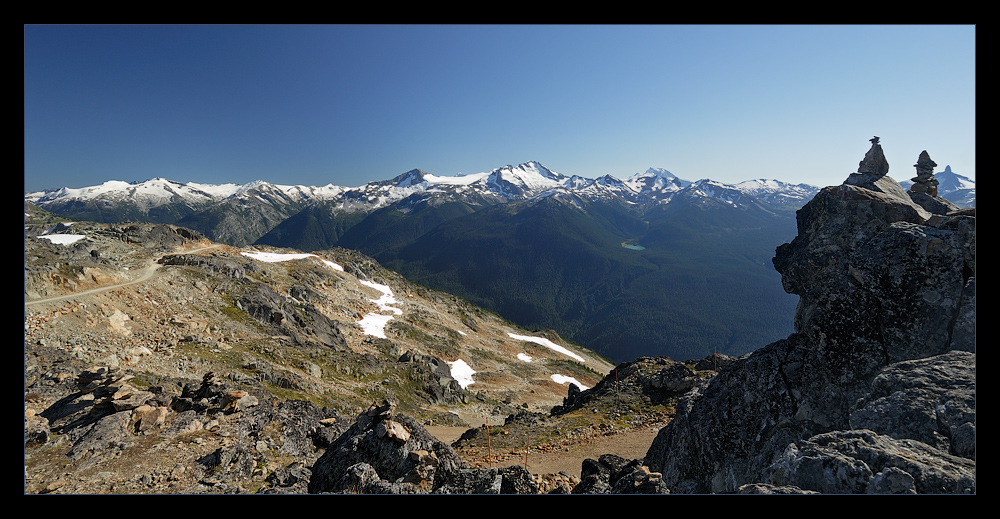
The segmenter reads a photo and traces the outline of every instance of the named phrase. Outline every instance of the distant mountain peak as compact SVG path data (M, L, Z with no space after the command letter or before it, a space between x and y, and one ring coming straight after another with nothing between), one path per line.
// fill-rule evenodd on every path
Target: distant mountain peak
M425 182L426 172L420 169L413 169L392 179L391 183L396 187L403 188L408 187Z
M646 170L645 176L652 175L669 179L674 179L679 178L673 174L665 168L657 168L651 167Z
M247 183L240 186L231 196L236 197L240 196L250 191L259 190L266 187L271 187L271 184L265 181L259 179Z

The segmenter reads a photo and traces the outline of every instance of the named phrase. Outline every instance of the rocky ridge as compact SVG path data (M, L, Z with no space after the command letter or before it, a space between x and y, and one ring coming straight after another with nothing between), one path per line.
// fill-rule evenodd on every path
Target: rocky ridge
M775 488L832 493L975 493L975 209L938 214L917 203L887 174L888 170L877 136L858 170L841 185L825 188L797 214L799 234L791 243L780 246L773 261L788 292L800 295L793 334L729 365L708 383L695 388L679 404L677 417L660 432L643 461L653 472L660 473L665 486L675 493L760 491Z
M486 418L497 424L517 410L542 413L563 400L567 386L550 379L555 372L591 386L612 366L583 348L566 343L550 332L545 337L586 359L581 362L537 344L509 337L535 335L457 298L414 285L359 253L341 249L270 264L247 256L241 250L209 242L196 233L172 225L75 223L67 228L35 227L28 221L25 237L25 493L241 493L262 491L307 492L315 462L374 401L389 401L411 419L398 419L413 431L416 425L476 426ZM390 313L377 302L382 293L371 286L384 286L398 297L382 338L374 337L358 324L366 315ZM447 364L460 358L475 369L472 386L460 385Z

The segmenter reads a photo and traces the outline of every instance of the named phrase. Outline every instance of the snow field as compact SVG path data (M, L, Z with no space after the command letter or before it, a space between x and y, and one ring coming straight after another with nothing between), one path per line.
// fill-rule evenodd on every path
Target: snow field
M475 372L463 359L458 359L453 362L447 362L451 370L451 376L457 381L463 389L474 383L473 376Z
M586 362L584 358L570 351L565 348L554 343L548 339L536 337L519 335L508 333L509 336L517 340L532 342L546 347L552 350L568 356L582 363Z
M574 378L565 376L558 374L552 374L551 379L555 382L561 384L566 384L573 383L577 385L581 390L586 390L590 388L583 385Z
M324 259L314 254L302 253L273 253L252 251L250 252L241 252L242 255L264 262L280 262L313 257L318 259L328 266L339 271L344 271L343 267L333 262Z
M48 235L38 236L38 238L47 239L56 244L66 245L70 245L86 237L85 235L67 234L57 234L55 235Z

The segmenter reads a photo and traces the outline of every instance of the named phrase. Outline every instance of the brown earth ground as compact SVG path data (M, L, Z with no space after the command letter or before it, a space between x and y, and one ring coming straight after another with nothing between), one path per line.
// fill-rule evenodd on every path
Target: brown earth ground
M252 360L296 381L306 389L270 388L282 399L308 399L314 395L329 396L346 417L361 411L365 403L382 394L395 363L384 362L374 383L360 376L367 367L359 365L346 372L338 362L355 358L346 354L286 345L290 341L262 334L248 317L232 312L217 286L227 286L211 271L184 266L164 265L152 261L165 253L164 248L149 250L130 242L105 237L97 231L109 233L107 226L89 225L101 258L82 260L45 241L25 241L36 260L25 274L25 388L48 377L57 360L84 369L114 364L117 371L138 376L141 383L180 389L182 383L198 383L207 372L242 374L240 389L263 391L244 367ZM643 457L659 427L647 418L609 420L591 410L582 418L573 414L549 420L546 412L566 397L566 386L549 380L548 371L566 372L591 387L614 365L584 350L587 364L568 362L542 346L509 338L509 332L527 333L490 314L479 312L447 295L418 289L389 272L374 271L392 285L406 314L395 318L392 339L399 349L437 354L435 337L456 338L463 344L456 352L477 354L477 378L467 404L424 408L413 398L405 413L422 412L424 424L449 411L468 427L431 427L431 433L449 444L487 419L494 426L515 410L546 417L543 425L520 423L490 431L496 436L488 449L483 435L455 451L472 467L507 466L525 462L521 436L528 429L533 438L527 467L530 473L579 475L584 459L611 453L630 459ZM239 422L234 417L220 416L218 428L167 438L158 435L127 437L111 454L75 463L67 462L68 439L57 434L44 445L25 448L25 493L207 493L219 491L198 482L206 479L197 461L219 449L232 448ZM378 310L372 300L378 292L360 284L354 275L329 271L315 260L277 263L254 262L254 275L281 289L292 282L289 272L326 279L323 309L343 323L340 328L352 352L384 354L350 317ZM169 251L249 262L238 249L202 241L186 243ZM25 417L33 417L53 405L64 393L25 392ZM267 473L291 462L273 453L265 465L239 483L239 490L255 492ZM48 264L82 262L81 273L59 270ZM301 368L307 362L322 366L322 378ZM505 360L523 352L536 360L531 363ZM476 334L458 319L470 311ZM405 396L410 388L399 386L397 395ZM49 385L64 390L62 379ZM560 481L572 488L571 477ZM346 318L338 313L353 310Z
M583 461L587 458L595 459L602 454L614 454L627 459L643 458L660 429L660 425L608 435L597 436L568 444L559 449L543 454L532 454L527 460L529 472L537 474L550 474L563 472L569 475L579 477ZM463 427L428 426L426 430L449 445L459 438L468 429ZM501 453L505 457L510 456L505 461L497 462L497 466L506 466L524 463L523 454L514 453ZM465 459L467 463L478 465L483 463L483 459Z

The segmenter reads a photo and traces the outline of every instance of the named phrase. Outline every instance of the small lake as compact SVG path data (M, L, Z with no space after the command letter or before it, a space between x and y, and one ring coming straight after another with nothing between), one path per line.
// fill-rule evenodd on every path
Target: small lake
M639 245L624 243L622 243L622 247L632 250L645 250L645 247Z

